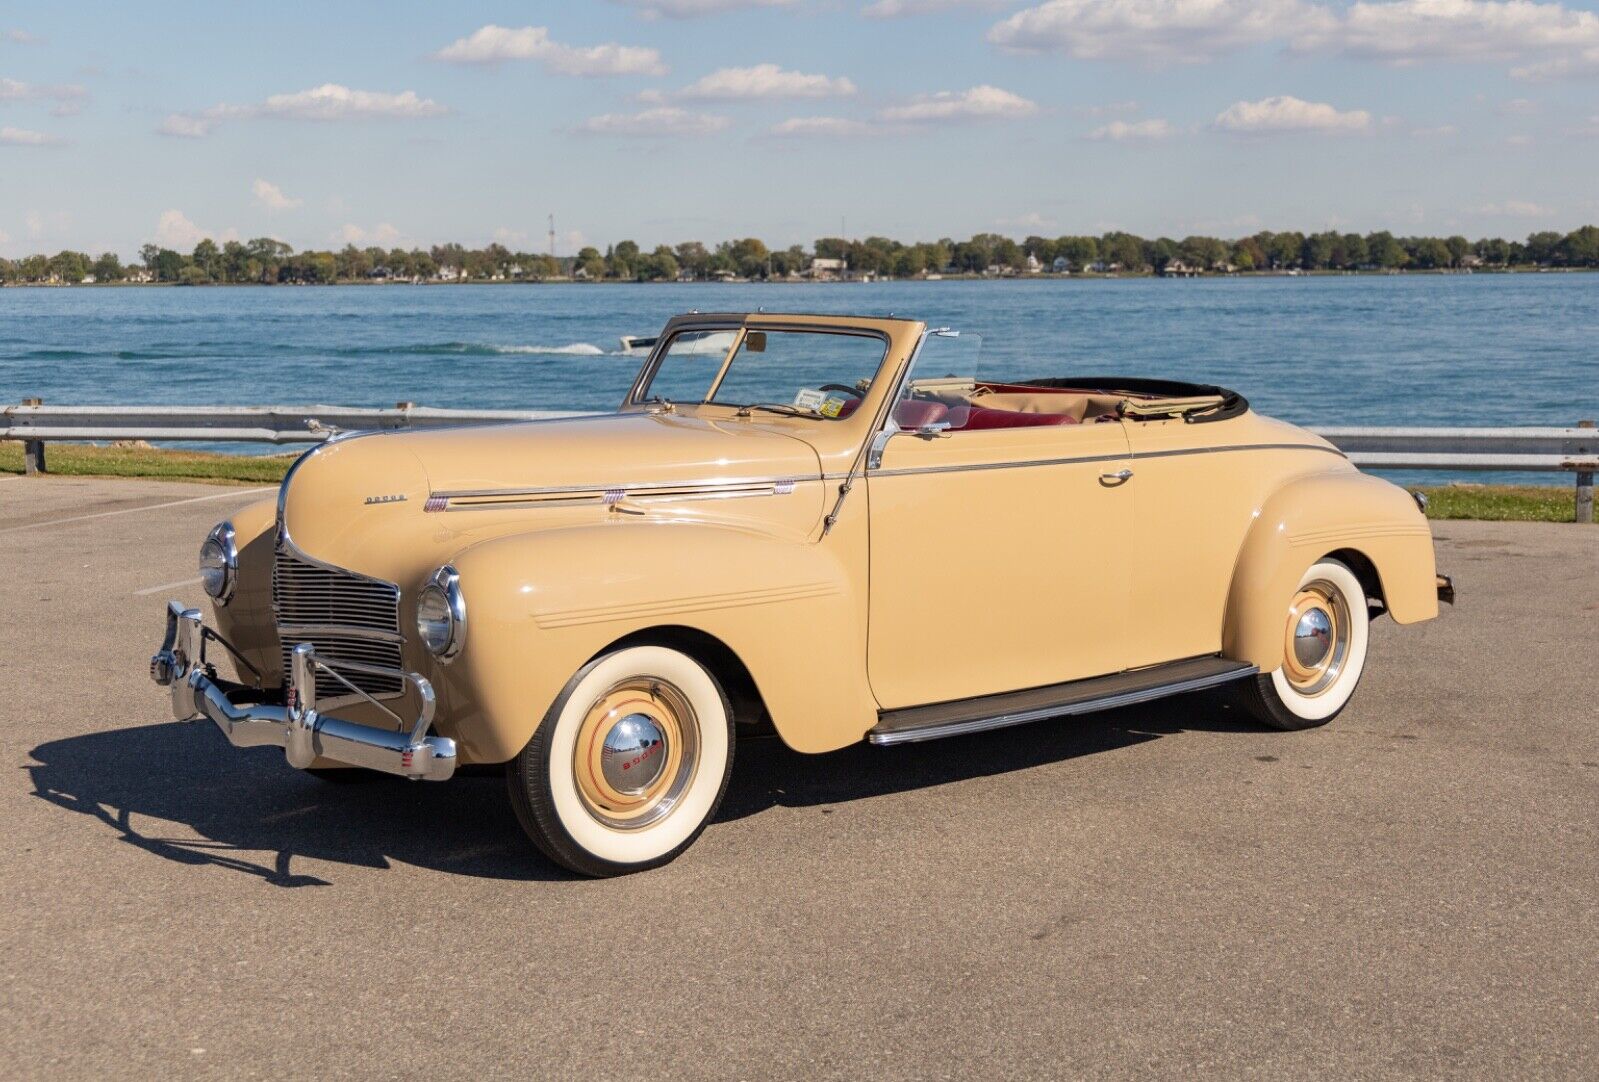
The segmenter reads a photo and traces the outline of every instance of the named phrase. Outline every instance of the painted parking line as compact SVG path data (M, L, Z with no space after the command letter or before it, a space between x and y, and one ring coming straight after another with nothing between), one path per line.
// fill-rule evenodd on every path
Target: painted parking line
M133 596L145 596L170 590L198 584L204 581L199 577L188 579L159 585L134 591Z
M213 500L252 495L277 490L277 485L260 488L230 491L157 504L62 518L0 529L0 534L10 533L140 512L157 510Z

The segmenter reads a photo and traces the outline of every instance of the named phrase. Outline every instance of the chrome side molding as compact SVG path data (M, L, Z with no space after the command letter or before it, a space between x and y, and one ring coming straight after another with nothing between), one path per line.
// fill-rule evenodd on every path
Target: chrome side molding
M878 746L908 743L979 732L1033 721L1105 710L1212 687L1258 673L1256 665L1211 655L1029 690L881 712L878 725L867 733L867 739Z

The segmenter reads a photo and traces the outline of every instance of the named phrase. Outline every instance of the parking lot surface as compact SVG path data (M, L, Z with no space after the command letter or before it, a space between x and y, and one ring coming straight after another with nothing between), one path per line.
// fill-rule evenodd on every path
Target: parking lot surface
M1212 1075L1590 1077L1599 1067L1599 530L1544 524L1435 523L1441 568L1455 575L1461 604L1430 624L1403 628L1378 620L1362 689L1330 727L1298 734L1262 731L1205 697L919 745L803 757L768 739L743 742L722 814L684 858L659 871L603 882L575 880L542 860L520 833L494 774L443 783L330 784L289 769L276 749L233 750L209 723L178 725L146 673L169 595L199 602L193 558L206 528L255 496L243 490L153 482L0 478L0 734L10 779L1 787L0 1058L9 1077L516 1075L607 1078L1107 1077L1202 1072Z

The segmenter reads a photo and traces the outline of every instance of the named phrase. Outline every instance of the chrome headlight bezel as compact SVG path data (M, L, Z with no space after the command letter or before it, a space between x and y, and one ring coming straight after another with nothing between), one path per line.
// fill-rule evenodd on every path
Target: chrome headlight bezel
M235 529L230 522L224 521L213 528L200 548L198 563L203 589L218 606L225 606L231 599L237 587L238 571L238 554Z
M447 662L456 657L464 644L466 629L466 606L459 582L459 574L453 566L443 565L432 574L419 592L416 610L416 631L423 648L440 661Z

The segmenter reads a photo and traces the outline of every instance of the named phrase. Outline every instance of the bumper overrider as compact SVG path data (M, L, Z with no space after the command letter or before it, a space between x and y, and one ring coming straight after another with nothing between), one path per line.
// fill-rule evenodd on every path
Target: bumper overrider
M174 716L183 722L207 716L236 747L280 746L289 764L305 770L318 761L367 768L416 780L446 780L453 775L457 762L455 741L445 737L427 735L435 712L435 696L430 682L418 674L340 661L336 667L316 657L312 644L298 644L292 654L288 686L281 694L224 680L206 659L207 644L214 642L238 659L244 669L252 668L219 634L204 625L200 611L173 601L168 604L166 632L162 647L151 659L151 678L159 685L170 688ZM395 731L359 724L319 713L316 707L318 669L395 719ZM352 685L338 670L396 677L416 688L422 701L418 717L409 725L385 705Z

